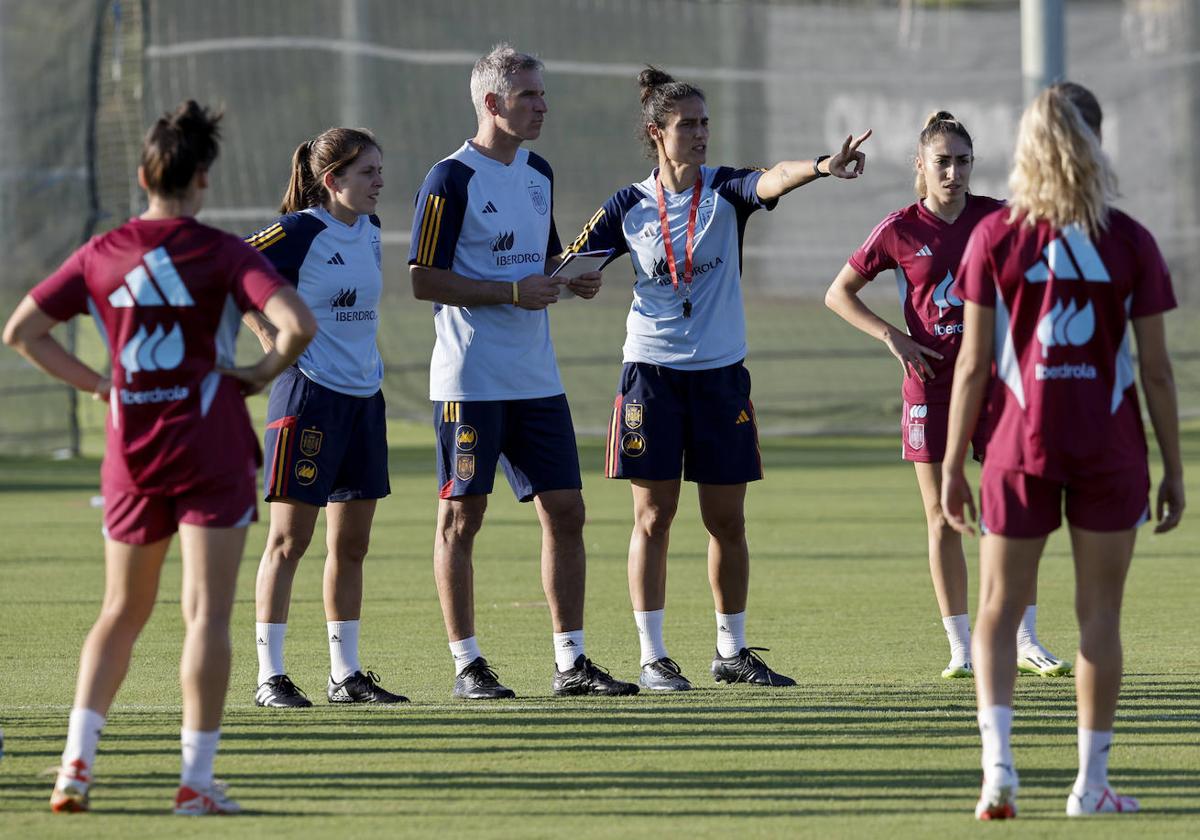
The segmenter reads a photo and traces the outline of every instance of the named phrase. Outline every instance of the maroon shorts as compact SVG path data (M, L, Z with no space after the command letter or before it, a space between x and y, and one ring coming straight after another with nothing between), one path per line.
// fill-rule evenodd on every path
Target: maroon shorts
M244 527L257 520L257 497L255 475L251 472L237 484L177 496L147 495L105 491L104 534L107 539L134 545L146 545L171 536L177 531L179 523L211 528Z
M949 403L914 404L904 401L901 421L902 443L902 458L911 462L936 463L944 460L948 434ZM971 442L975 460L982 460L988 434L986 418L982 413Z
M1143 466L1123 471L1064 482L997 468L991 470L985 460L980 485L980 524L983 532L1016 538L1033 538L1045 536L1061 526L1064 495L1067 521L1074 526L1098 532L1117 532L1137 527L1148 521L1150 514L1148 501L1150 486L1148 467Z

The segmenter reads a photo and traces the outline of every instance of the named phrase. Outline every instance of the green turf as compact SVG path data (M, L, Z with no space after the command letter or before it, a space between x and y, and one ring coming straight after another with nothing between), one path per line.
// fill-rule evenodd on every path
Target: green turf
M897 461L895 439L774 439L764 445L768 480L752 487L748 503L753 569L749 629L751 643L772 646L768 661L801 682L791 691L716 687L706 678L714 633L694 492L686 492L673 535L667 639L672 654L700 687L690 695L610 700L550 698L550 630L536 564L538 536L530 509L497 492L477 547L478 635L489 658L522 699L484 706L450 702L451 668L430 571L434 484L428 432L396 427L392 455L393 496L381 505L369 565L363 641L364 662L416 701L401 709L315 709L293 714L253 707L252 589L263 526L252 529L235 615L235 666L218 771L251 814L219 824L162 817L178 779L178 561L164 573L161 604L142 638L102 743L91 816L53 818L45 809L51 781L37 773L57 762L80 643L95 614L102 581L95 462L0 461L0 715L9 754L0 764L0 835L125 837L138 834L261 836L431 835L509 837L669 836L954 837L977 831L1058 837L1194 836L1200 796L1200 654L1195 607L1197 529L1192 521L1170 536L1143 533L1131 581L1124 626L1127 676L1111 768L1121 790L1140 797L1148 812L1130 820L1070 824L1060 815L1075 763L1072 680L1019 680L1015 747L1022 778L1021 817L1013 826L979 827L970 820L980 773L971 684L937 679L947 654L924 561L924 530L911 469ZM636 676L637 644L623 577L630 516L626 486L599 478L601 449L586 442L582 453L589 511L588 650L595 659L626 679ZM320 559L314 552L297 577L288 644L289 668L298 683L320 698L327 660L319 591ZM1059 534L1050 542L1041 579L1040 633L1052 650L1070 656L1076 641L1066 543ZM1186 439L1192 499L1200 498L1200 435Z

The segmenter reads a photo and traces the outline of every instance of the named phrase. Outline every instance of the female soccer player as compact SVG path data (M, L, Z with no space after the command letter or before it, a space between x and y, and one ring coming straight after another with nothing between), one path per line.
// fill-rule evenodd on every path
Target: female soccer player
M113 699L127 672L134 643L154 607L161 569L173 533L180 532L183 571L182 606L186 628L181 665L183 711L181 783L175 801L175 814L235 814L239 809L212 776L230 668L229 621L247 524L256 519L255 470L262 459L241 394L258 391L299 356L317 328L311 313L264 259L235 237L198 223L194 217L204 202L210 168L218 153L218 116L190 101L156 121L145 137L137 180L150 199L147 212L83 246L21 302L6 326L3 340L49 374L110 404L102 475L106 581L102 611L84 643L66 744L50 804L54 812L86 811L98 739ZM50 333L56 324L90 311L110 352L111 378L101 375L60 345ZM239 310L260 309L278 328L275 344L256 365L232 369Z
M333 128L298 146L293 155L291 178L281 205L282 217L249 239L296 288L315 313L321 330L295 366L284 372L272 388L268 407L266 499L270 504L270 527L256 583L256 638L259 662L257 706L306 707L312 704L285 673L283 650L293 579L300 560L310 544L319 511L325 507L327 528L323 591L331 664L326 696L331 703L401 703L408 699L381 688L375 673L361 669L358 646L363 588L363 569L377 500L389 494L382 361L375 343L382 286L380 220L373 214L383 185L381 149L372 134L361 129ZM271 346L274 331L268 320L252 315L247 319L265 348Z
M717 650L711 668L716 681L790 687L795 681L772 671L745 641L745 615L749 576L749 557L745 534L744 505L747 482L762 478L749 374L743 366L746 340L740 281L742 232L750 215L800 186L829 175L850 180L862 174L866 156L857 148L871 133L848 139L835 155L780 163L767 171L705 166L709 123L703 91L651 67L640 73L643 138L648 155L659 164L645 181L621 189L604 203L571 247L573 251L611 248L631 256L636 279L624 350L624 367L609 428L605 475L631 480L635 520L629 551L629 584L641 645L641 686L656 690L687 690L692 686L666 651L663 636L668 541L683 478L698 483L701 515L709 535L708 568L717 614Z
M949 524L962 533L970 533L962 510L976 511L963 471L966 444L978 416L994 360L999 381L990 403L996 415L981 478L980 600L973 648L985 777L975 815L981 819L1015 817L1018 780L1010 747L1016 626L1033 585L1047 535L1060 526L1064 495L1076 570L1076 605L1081 634L1076 670L1080 769L1065 808L1069 816L1137 811L1137 800L1116 795L1108 785L1107 764L1122 669L1119 611L1138 526L1149 519L1148 459L1129 344L1130 327L1137 338L1139 371L1165 470L1156 504L1160 534L1177 526L1185 504L1174 381L1164 338L1163 313L1176 306L1168 271L1152 235L1130 217L1108 205L1117 184L1096 137L1073 102L1073 90L1055 86L1039 95L1022 116L1010 180L1011 206L980 221L968 243L961 270L966 329L954 376L941 502Z
M902 457L914 464L927 522L929 564L943 624L950 644L950 662L942 672L942 678L971 677L970 634L967 607L967 568L960 535L947 526L940 505L940 483L952 373L962 334L961 302L951 287L967 239L978 221L1003 205L998 200L968 193L973 159L973 142L965 127L948 112L939 111L929 116L916 144L916 202L885 217L840 271L826 294L826 304L850 324L883 343L900 362L903 376ZM1024 612L1018 634L1018 668L1048 677L1068 674L1071 665L1056 658L1039 643L1036 633L1036 605L1032 600ZM906 329L898 329L871 311L858 293L883 270L895 271ZM975 453L981 456L986 439L982 428L973 438Z

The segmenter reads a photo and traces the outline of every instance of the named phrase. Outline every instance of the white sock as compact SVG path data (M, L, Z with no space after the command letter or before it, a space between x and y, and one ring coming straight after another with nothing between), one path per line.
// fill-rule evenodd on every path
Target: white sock
M559 672L570 670L575 667L575 663L580 656L586 656L584 645L584 630L579 630L553 634L553 643L555 655L556 666Z
M220 736L220 729L212 731L200 731L181 728L182 763L180 783L199 791L208 790L212 785L214 772L213 767Z
M287 627L286 623L272 623L256 622L255 628L256 638L256 645L259 663L258 684L262 684L272 677L286 673L283 662L284 641Z
M663 637L663 631L664 609L648 611L634 611L633 613L638 632L641 651L641 658L640 665L644 666L649 663L668 656Z
M1081 796L1087 787L1106 787L1108 783L1108 759L1113 736L1113 731L1095 731L1079 727L1078 735L1079 772L1074 785L1074 792Z
M1011 733L1013 713L1012 707L996 705L980 710L977 717L982 740L982 764L984 775L988 776L992 767L998 764L1014 767L1011 749Z
M456 676L461 673L464 669L476 659L483 657L475 636L464 639L449 642L450 651L455 661Z
M723 657L730 657L736 655L741 649L746 647L745 636L745 623L746 613L744 611L736 614L726 614L716 613L717 631L717 653Z
M90 772L94 764L99 740L106 721L105 717L90 709L75 708L70 712L67 739L62 756L62 767L69 767L75 760L81 760Z
M1036 629L1036 622L1037 606L1032 604L1027 606L1024 613L1017 632L1017 643L1018 651L1039 644Z
M359 640L360 620L327 622L331 666L330 674L333 681L339 683L362 669L359 657Z
M969 617L966 613L941 618L950 645L951 663L958 666L971 660L970 649L971 645L970 636Z

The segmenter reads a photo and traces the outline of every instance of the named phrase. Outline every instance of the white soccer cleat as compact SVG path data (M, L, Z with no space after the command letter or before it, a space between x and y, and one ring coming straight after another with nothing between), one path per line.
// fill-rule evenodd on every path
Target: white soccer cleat
M1066 805L1066 814L1070 817L1081 817L1114 814L1124 814L1137 813L1140 809L1138 800L1132 797L1120 796L1108 786L1102 787L1087 787L1082 795L1072 792L1068 797Z
M990 820L1011 819L1017 817L1016 797L1019 785L1017 773L1011 766L998 764L992 766L990 773L985 773L980 798L975 809L975 817L979 820Z
M225 784L215 779L209 788L200 790L182 784L177 793L174 806L174 814L193 816L218 815L231 815L241 812L241 806L234 800L227 797Z
M1017 662L1019 672L1046 677L1053 677L1070 675L1072 668L1071 663L1060 660L1039 643L1019 648Z
M78 813L88 811L90 806L89 791L91 774L85 762L79 758L68 765L57 769L57 776L50 800L51 811L55 813Z
M957 662L952 660L948 665L941 673L942 679L948 679L973 678L973 668L972 663L968 660Z

